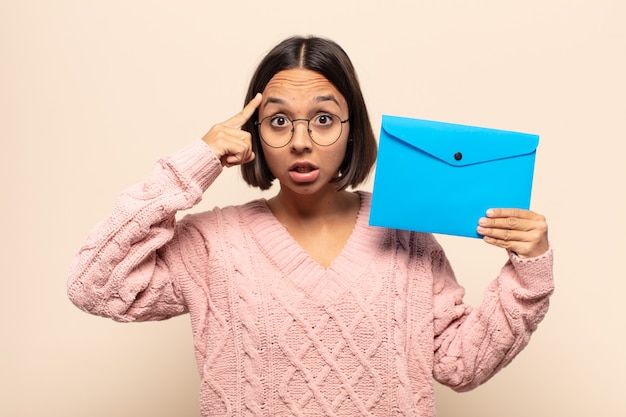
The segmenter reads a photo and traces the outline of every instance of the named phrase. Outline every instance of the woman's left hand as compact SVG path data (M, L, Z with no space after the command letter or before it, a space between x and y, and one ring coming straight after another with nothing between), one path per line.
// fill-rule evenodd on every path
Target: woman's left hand
M515 253L521 258L529 258L539 256L546 252L549 248L548 237L548 229L545 217L530 210L497 208L487 210L486 217L479 219L479 225L477 228L477 232L484 237L484 241L495 246L504 248Z

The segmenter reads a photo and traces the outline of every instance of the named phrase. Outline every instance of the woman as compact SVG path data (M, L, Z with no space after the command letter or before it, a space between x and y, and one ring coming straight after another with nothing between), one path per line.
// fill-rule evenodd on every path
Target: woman
M553 288L552 259L544 216L525 210L493 209L476 225L487 243L506 248L510 259L486 291L482 304L475 309L462 304L463 293L441 248L431 234L368 227L370 193L346 191L366 180L376 156L375 140L353 66L344 51L329 39L292 37L280 43L263 59L252 79L243 111L210 129L203 139L160 161L146 181L123 192L109 218L95 229L76 257L67 286L70 299L83 310L122 321L159 320L189 312L201 382L200 404L203 416L279 415L380 416L435 416L432 377L456 390L469 390L490 378L520 352L545 314ZM176 222L176 212L194 206L225 167L240 165L246 182L265 190L277 179L281 189L275 197L190 215Z

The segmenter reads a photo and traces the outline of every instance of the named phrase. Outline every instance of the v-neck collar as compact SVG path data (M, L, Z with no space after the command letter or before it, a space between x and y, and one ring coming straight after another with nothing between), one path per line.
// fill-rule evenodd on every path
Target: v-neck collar
M371 198L370 193L358 192L360 199L360 206L354 228L343 249L330 265L326 268L313 259L289 233L287 229L280 223L271 211L265 199L255 200L244 207L247 212L243 217L249 220L248 227L260 249L271 262L281 271L283 276L288 278L299 288L310 296L320 301L329 301L337 297L350 287L367 268L368 260L363 257L363 253L371 253L372 236L368 236L368 221Z

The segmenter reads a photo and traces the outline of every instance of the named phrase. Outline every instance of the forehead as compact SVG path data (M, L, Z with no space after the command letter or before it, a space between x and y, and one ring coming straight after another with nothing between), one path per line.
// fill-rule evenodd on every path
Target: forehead
M314 71L306 69L295 68L281 71L277 73L270 79L263 92L264 97L269 99L273 98L277 98L288 101L295 100L315 100L323 96L331 96L337 101L339 105L346 105L345 99L332 83L322 75Z

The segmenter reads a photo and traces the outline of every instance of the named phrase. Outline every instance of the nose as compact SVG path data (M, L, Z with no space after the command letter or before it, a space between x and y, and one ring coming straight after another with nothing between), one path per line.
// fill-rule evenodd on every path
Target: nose
M311 132L309 128L309 119L295 119L292 121L293 125L293 135L291 143L292 149L297 150L304 150L312 148L312 140L310 134Z

